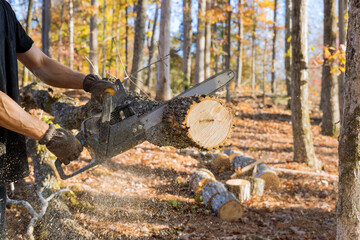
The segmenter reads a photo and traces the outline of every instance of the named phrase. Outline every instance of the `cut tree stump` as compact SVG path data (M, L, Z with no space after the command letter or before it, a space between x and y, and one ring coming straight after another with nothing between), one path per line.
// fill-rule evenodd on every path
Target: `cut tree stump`
M265 184L265 180L260 178L252 178L251 176L250 181L251 189L251 193L260 196L262 196L264 192Z
M212 198L211 205L212 208L215 212L222 220L233 221L239 220L242 216L244 211L242 206L240 202L235 196L233 193L229 192L222 192L217 194Z
M234 193L234 195L238 197L241 203L242 202L250 200L250 194L251 188L250 183L248 180L240 179L231 179L227 181L226 180L226 185L228 188L230 192Z
M204 203L204 204L207 208L211 208L211 203L214 196L219 193L223 192L227 192L227 190L225 186L221 183L217 181L211 181L213 182L209 182L203 187L202 192L202 199Z
M202 168L200 169L199 169L190 176L189 181L189 185L192 191L194 191L197 196L201 191L204 186L208 183L214 181L216 181L215 177L209 170Z
M218 154L214 159L212 163L212 167L215 172L222 172L231 170L231 163L228 155L224 154Z
M277 189L279 186L280 182L278 177L275 171L272 170L271 167L264 163L260 163L262 164L257 165L256 173L256 177L260 178L264 180L265 180L265 188L268 189ZM231 161L234 171L239 171L255 161L254 159L248 156L240 155L236 155L232 157Z

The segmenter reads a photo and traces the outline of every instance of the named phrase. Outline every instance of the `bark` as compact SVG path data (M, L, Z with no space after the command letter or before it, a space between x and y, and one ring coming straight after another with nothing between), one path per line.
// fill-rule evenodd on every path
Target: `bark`
M277 28L277 19L276 21L277 15L277 0L275 0L274 3L274 11L273 28L273 38L272 59L271 76L271 92L274 93L275 91L275 76L276 78L275 69L276 51L276 46Z
M244 34L243 21L242 0L239 0L238 5L239 10L238 21L238 31L239 37L238 35L237 51L238 55L237 57L236 72L237 76L235 84L236 89L237 88L241 86L242 78L242 69L243 61L242 63L243 51L243 42Z
M263 61L262 65L263 63L263 93L262 100L263 98L262 102L263 106L265 106L266 98L265 99L266 93L266 57L267 43L267 39L265 39L264 48Z
M28 3L28 10L26 20L26 26L25 30L28 35L31 28L32 16L33 0L29 0ZM26 67L24 65L23 67L23 78L20 87L24 87L28 80L28 73L29 73Z
M91 63L90 66L90 73L97 73L99 72L98 65L98 38L97 40L98 34L98 28L97 26L98 18L99 0L91 0L91 6L97 9L93 13L90 17L90 39L89 46L90 50L89 55L89 59Z
M308 105L308 74L307 70L308 66L307 50L308 50L307 36L308 32L307 27L307 14L306 12L307 0L301 0L297 1L293 1L292 22L293 22L292 31L292 70L293 68L292 77L293 87L291 108L292 106L292 123L294 143L294 160L298 162L304 162L311 167L317 169L321 169L321 162L316 158L313 144Z
M255 40L256 42L256 30L257 24L256 19L257 18L253 17L252 29L251 46L251 75L250 73L252 88L252 96L255 97L256 85L256 48L255 50L256 46ZM254 6L253 7L254 9Z
M330 136L338 136L339 132L339 125L338 123L340 119L339 107L338 88L338 80L336 74L332 74L331 71L332 69L337 67L337 63L328 59L324 58L322 77L323 86L322 90L324 97L322 108L323 113L321 129L322 134ZM336 39L337 35L336 20L336 0L324 0L324 46L328 48L331 54L334 54L336 47Z
M219 56L217 52L215 50L214 55L214 69L213 69L215 74L219 73L218 72L218 62ZM214 23L212 26L212 34L213 39L217 39L218 37L217 31L218 31L217 27L217 23ZM218 48L218 44L217 41L212 41L213 49L217 49Z
M152 28L152 33L150 41L150 44L148 45L149 53L148 65L150 65L152 61L154 53L154 48L155 36L157 24L158 16L159 6L160 5L156 4L156 9L154 18L154 22ZM151 90L152 85L150 84L152 83L151 78L152 72L152 68L151 65L148 69L147 77L146 81L146 85L148 88L149 93Z
M223 220L230 221L235 221L239 220L242 216L244 211L242 206L241 205L239 200L235 197L233 193L229 192L222 192L220 193L215 195L212 200L211 203L211 207L216 214Z
M191 15L191 0L183 0L183 57L182 68L183 72L184 90L188 89L189 84L190 86L191 76L191 59L190 52L191 54L192 37L192 33L191 24L192 20Z
M338 4L339 4L338 8L339 28L339 49L341 45L346 45L346 41L345 28L346 23L345 16L347 12L348 2L348 0L339 0ZM343 112L344 96L344 87L345 73L341 72L338 78L339 98L339 103L340 115L341 117Z
M230 192L232 192L237 198L238 196L239 201L242 202L250 200L251 186L249 181L248 180L240 179L231 179L226 181L226 184Z
M42 15L42 33L41 37L42 41L42 50L44 53L45 54L50 57L50 37L51 17L51 0L43 0Z
M225 186L221 183L217 181L209 181L202 189L202 199L204 203L204 204L207 208L211 208L211 206L212 200L215 195L223 192L227 192L227 190Z
M69 0L69 67L72 68L73 68L74 58L74 11L73 0Z
M115 13L116 9L116 1L113 1L113 5L111 10L110 11L111 16L112 14L111 31L111 41L109 53L110 58L109 59L109 63L108 68L109 66L109 72L110 72L112 68L112 64L115 56L114 55L114 46L116 43L115 22L117 21L115 21L117 13ZM120 15L117 16L120 17Z
M208 14L211 8L211 0L206 0L206 9L205 28L205 49L204 54L205 60L204 58L205 69L204 71L205 75L205 79L209 78L211 75L210 60L211 62L211 25L210 18Z
M127 73L128 71L128 41L129 33L128 16L128 8L126 5L125 12L125 26L126 24L125 31L125 67ZM126 80L125 84L127 82Z
M262 196L264 192L265 184L265 180L264 180L261 178L251 177L250 179L251 189L251 193L258 196Z
M202 190L205 185L209 182L216 181L215 177L214 176L211 172L206 169L199 169L189 177L189 185L191 189L195 194L199 194Z
M131 92L139 92L142 86L142 82L140 78L140 74L135 72L141 68L142 62L144 45L145 37L145 24L146 18L147 0L138 0L137 5L137 13L135 25L134 48L133 55L133 59L131 72L134 73L131 78L130 89Z
M291 97L292 91L291 70L291 51L292 53L291 46L291 42L290 38L291 38L292 25L291 18L292 0L286 0L286 8L285 15L286 13L285 26L285 60L284 58L285 64L285 69L286 87L288 98L289 98L288 103L288 108L291 108Z
M108 1L104 0L103 13L103 25L102 42L102 71L101 75L103 78L107 76L105 76L106 60L106 18L107 2Z
M170 20L171 0L161 1L161 15L160 26L159 49L159 57L162 57L170 53L170 43L171 45L170 38ZM170 86L170 57L168 57L159 64L158 65L158 71L156 91L156 100L163 101L170 100L172 93Z
M359 69L360 59L360 40L359 36L360 32L358 25L360 21L360 6L358 1L350 0L349 3L347 39L346 58L346 65L344 91L344 109L340 135L339 140L339 189L337 207L337 239L341 240L350 239L360 239L360 227L359 223L360 213L360 191L359 187L360 181L360 151L359 147L360 141L360 124L359 120L360 116L360 73Z
M194 84L197 84L204 81L205 79L205 65L204 61L205 57L204 53L205 49L205 22L206 4L206 0L199 0L198 17L197 37L196 44L196 49L195 70L195 75Z

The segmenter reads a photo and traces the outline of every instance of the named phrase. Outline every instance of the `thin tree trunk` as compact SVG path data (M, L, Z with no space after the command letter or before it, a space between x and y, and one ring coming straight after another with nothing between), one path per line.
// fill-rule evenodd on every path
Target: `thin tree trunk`
M345 15L347 12L348 0L339 0L338 4L339 4L338 8L339 28L339 50L341 45L346 45L345 25L346 25ZM343 112L344 96L344 83L345 73L341 72L339 76L338 77L339 97L339 103L340 115L341 117Z
M198 17L197 39L196 44L196 49L195 75L194 84L196 84L204 81L205 79L205 65L204 61L205 57L204 55L205 47L205 21L204 21L206 9L206 0L199 0Z
M242 4L242 0L239 0L238 5L239 10L238 21L238 34L237 53L238 53L237 58L237 63L236 70L237 76L235 84L236 89L237 88L241 86L242 78L242 68L243 62L242 64L243 48L243 40L244 36L243 23L243 19Z
M113 50L114 50L114 46L116 43L115 28L114 24L115 26L116 13L115 15L116 7L116 1L113 1L113 5L111 11L112 18L111 29L111 42L109 54L110 55L109 64L109 72L110 72L112 65L112 63L114 59L114 55ZM118 16L119 18L119 15Z
M205 72L205 79L209 78L211 75L210 60L211 62L211 24L209 16L209 14L208 14L211 8L211 0L206 0L206 8L205 31L205 49L204 54L205 60L204 58L205 69L204 74Z
M215 50L214 52L214 73L217 74L218 72L218 62L219 56L217 52ZM214 39L217 39L217 31L218 31L217 27L217 23L214 23L212 26L212 34ZM217 49L217 47L218 49L217 42L215 44L215 41L212 41L213 47L213 49Z
M101 76L104 77L105 77L106 60L106 18L107 2L108 1L104 0L103 13L103 23L102 44L102 71Z
M156 2L156 8L152 30L152 34L151 36L150 43L148 46L149 52L149 56L148 65L150 65L152 61L154 53L154 48L155 36L157 24L159 8L159 6ZM152 69L151 65L148 69L147 77L146 82L146 86L148 87L149 93L151 90L151 86L152 88L151 81Z
M50 37L51 17L51 0L43 0L42 15L42 51L48 56L50 56L50 51L49 53L50 45Z
M126 24L125 29L125 71L128 72L128 43L129 33L128 16L128 8L126 5L125 10L125 26ZM127 86L129 85L129 81L127 79L125 82L125 86Z
M57 59L60 63L61 59L61 55L62 41L62 27L63 23L64 7L64 0L61 0L60 5L61 5L60 8L61 6L60 15L60 24L58 32L58 57Z
M266 59L267 43L267 39L265 39L264 47L263 58L263 106L265 106L266 101L265 96L266 98Z
M31 28L32 16L33 0L29 0L28 3L28 9L26 21L26 26L25 30L28 35L29 33ZM28 79L28 71L26 67L24 65L23 67L23 78L21 83L21 87L22 87L27 83Z
M339 133L339 124L337 124L340 119L339 107L338 90L338 80L336 74L332 74L331 70L336 67L337 62L324 58L322 77L323 85L325 87L321 90L324 91L324 100L322 109L323 113L321 129L322 134L330 136L337 136ZM336 37L337 33L336 22L336 4L335 0L324 0L324 46L328 48L331 54L334 54L336 46Z
M276 46L277 28L277 19L276 21L277 15L277 0L275 0L274 3L274 11L273 28L273 41L272 58L271 76L271 92L274 93L275 91L275 80L276 76L275 71L276 50Z
M74 56L74 19L74 15L73 0L69 0L69 67L72 68L73 68Z
M360 17L359 13L360 9L359 2L355 0L349 0L347 40L346 55L346 65L344 91L344 107L343 118L339 140L339 183L337 209L337 240L360 239L360 227L359 223L360 213L360 190L359 186L360 178L360 140L359 136L360 128L359 120L360 116L360 75L358 70L360 62L359 54L360 50L360 29L358 25L360 21Z
M291 18L292 0L286 0L286 4L285 2L286 7L285 14L286 14L285 25L285 70L286 86L288 98L288 108L291 109L291 95L292 91L291 70L291 51L292 53L291 46L291 37L292 25Z
M230 69L231 45L231 15L232 11L231 10L227 12L226 29L226 46L225 44L226 48L223 50L226 52L225 65L225 69ZM230 87L229 83L226 87L226 102L231 102L231 96ZM231 6L230 0L228 0L228 6Z
M170 20L171 0L165 0L161 2L161 18L160 22L159 53L159 57L165 56L170 53ZM158 65L158 74L156 90L156 100L163 101L169 100L172 94L170 86L170 57L168 57L159 64Z
M137 71L140 67L142 63L144 45L145 35L145 24L146 16L147 0L138 0L137 7L137 14L135 26L134 46L133 57L132 68L131 70L133 73ZM142 84L139 74L135 73L131 79L132 80L130 84L130 91L135 92L139 92L140 89Z
M317 169L321 169L321 162L316 158L313 144L308 105L308 74L307 70L308 66L308 58L307 54L308 46L307 33L308 35L307 20L307 11L306 13L307 0L294 0L293 3L292 20L293 24L292 37L292 66L293 70L292 75L293 86L292 101L292 123L294 143L294 160L298 162L304 162L311 167Z
M90 49L89 56L89 60L91 61L92 65L90 63L90 73L97 73L99 72L98 65L98 38L97 40L98 34L98 29L97 24L98 18L99 0L91 0L91 6L97 9L95 11L90 17L90 41L89 45Z
M251 76L252 92L252 96L255 97L256 85L256 47L256 25L257 25L255 17L253 19L252 39L251 57Z
M191 68L191 60L190 53L192 41L192 33L191 24L192 20L191 15L191 0L183 0L183 59L182 66L183 74L184 90L186 90L190 84Z

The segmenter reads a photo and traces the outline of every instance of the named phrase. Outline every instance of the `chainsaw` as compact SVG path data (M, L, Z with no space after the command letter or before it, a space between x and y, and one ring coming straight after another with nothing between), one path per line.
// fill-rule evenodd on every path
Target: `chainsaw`
M151 133L151 129L157 127L162 121L162 114L168 103L166 102L150 112L138 116L134 110L128 104L124 104L124 100L128 93L119 79L115 81L116 92L113 96L106 92L103 97L102 111L91 116L83 121L79 133L75 136L89 152L91 157L91 161L83 167L69 174L66 174L59 160L55 160L55 166L61 179L68 179L110 159L115 156L120 154L147 140L147 136ZM231 70L225 70L194 86L186 91L175 97L185 97L197 95L211 95L234 79L235 73Z

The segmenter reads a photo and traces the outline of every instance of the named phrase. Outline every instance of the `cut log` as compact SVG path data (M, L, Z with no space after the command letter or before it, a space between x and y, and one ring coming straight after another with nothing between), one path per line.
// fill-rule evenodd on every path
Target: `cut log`
M262 164L257 165L257 172L256 177L261 178L266 181L265 182L265 188L268 189L277 189L279 186L280 182L278 177L275 171L272 170L271 167L264 163L260 163ZM239 171L255 161L254 159L248 156L239 155L235 155L231 160L232 166L234 170L235 171Z
M163 130L165 135L171 138L173 142L176 141L177 145L176 147L181 148L181 146L194 146L199 148L208 150L222 146L229 137L231 133L233 125L233 115L232 111L221 103L220 100L212 97L193 96L191 97L182 97L176 98L170 101L163 114ZM175 142L171 145L174 146Z
M239 220L242 217L243 213L243 208L240 202L235 196L233 193L229 192L222 192L217 194L212 198L211 205L212 208L215 212L222 220L233 221Z
M226 185L228 188L230 192L234 193L234 195L238 197L240 201L241 202L248 201L250 198L250 189L251 191L250 183L249 181L242 179L231 179L227 181L226 180Z
M224 154L218 154L216 158L215 157L212 163L212 167L214 171L218 172L222 172L231 170L231 163L228 155Z
M203 187L209 182L216 181L215 177L214 176L209 170L202 168L200 169L199 169L190 176L189 181L189 185L192 191L194 191L196 195L200 193Z
M264 192L265 184L265 180L260 178L250 178L251 189L251 193L260 196L262 196Z
M223 192L227 192L227 190L225 186L221 183L217 181L211 181L213 182L209 182L203 187L202 192L202 199L204 203L204 204L207 208L211 208L211 203L214 196L219 193Z

